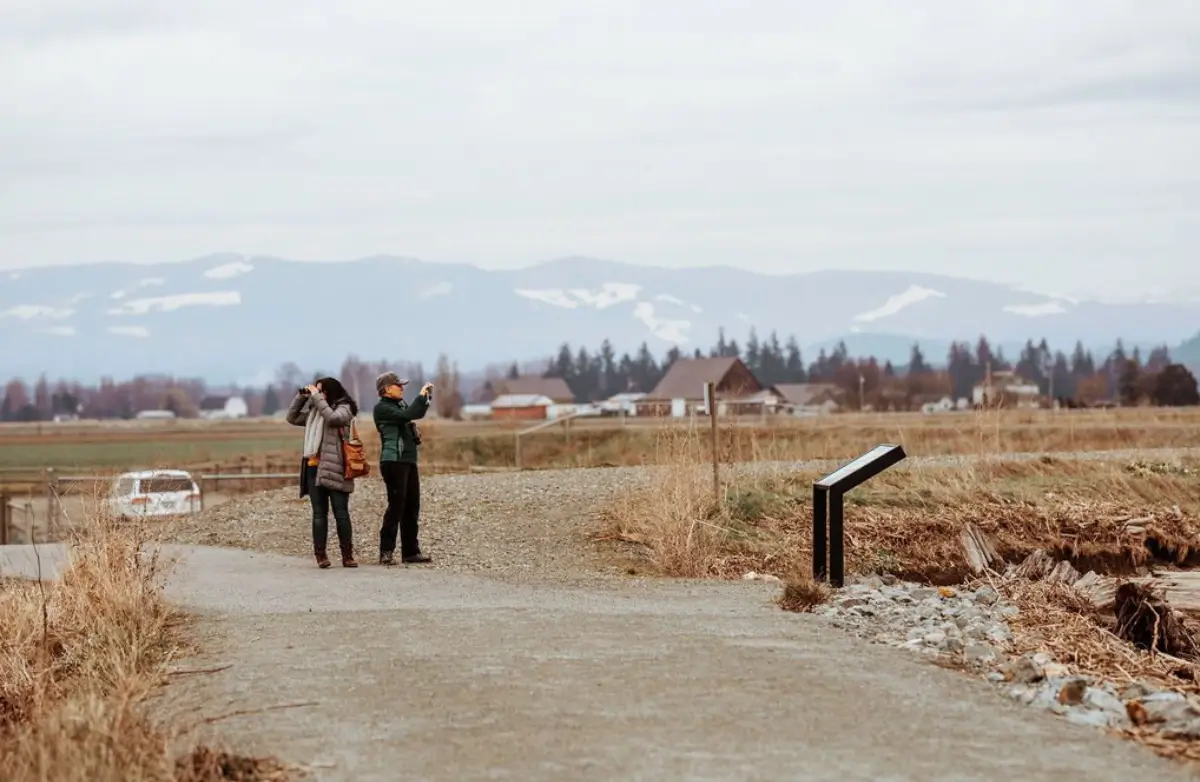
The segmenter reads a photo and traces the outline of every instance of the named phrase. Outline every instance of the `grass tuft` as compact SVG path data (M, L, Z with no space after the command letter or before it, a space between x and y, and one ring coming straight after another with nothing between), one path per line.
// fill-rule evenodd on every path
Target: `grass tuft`
M120 522L94 509L85 522L76 526L68 542L68 561L60 580L0 579L0 764L5 782L169 782L214 782L218 780L281 780L281 766L267 761L178 763L172 755L180 737L174 730L151 719L149 699L165 680L167 663L190 650L182 635L183 615L164 600L162 588L167 571L139 522ZM218 756L203 747L187 756Z
M777 602L783 610L800 613L812 611L815 607L828 601L832 594L830 587L823 583L815 581L810 578L800 576L785 580L784 588Z

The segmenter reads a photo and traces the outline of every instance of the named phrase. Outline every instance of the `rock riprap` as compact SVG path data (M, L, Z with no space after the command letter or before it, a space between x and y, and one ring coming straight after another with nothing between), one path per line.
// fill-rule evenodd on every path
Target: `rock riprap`
M1008 621L1019 614L1019 607L1006 601L990 585L972 589L928 586L900 581L889 576L872 576L857 581L836 592L826 604L816 607L813 612L852 634L877 643L908 649L924 656L948 659L982 676L1015 702L1054 713L1075 724L1120 730L1145 725L1168 737L1200 738L1200 699L1144 683L1122 684L1076 675L1046 652L1016 656L1010 653L1012 634Z

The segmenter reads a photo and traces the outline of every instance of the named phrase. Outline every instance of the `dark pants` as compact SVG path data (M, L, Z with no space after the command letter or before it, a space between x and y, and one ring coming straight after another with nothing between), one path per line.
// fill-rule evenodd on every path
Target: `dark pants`
M352 529L348 506L350 495L346 492L331 490L316 483L317 467L306 467L306 484L313 511L312 522L312 533L315 552L325 550L328 538L328 518L331 505L335 520L337 537L342 548L347 550L352 544Z
M402 558L421 554L418 539L420 504L420 484L417 464L404 462L381 462L379 471L385 482L388 501L380 532L380 554L389 554L395 552L397 533L399 527L401 551Z

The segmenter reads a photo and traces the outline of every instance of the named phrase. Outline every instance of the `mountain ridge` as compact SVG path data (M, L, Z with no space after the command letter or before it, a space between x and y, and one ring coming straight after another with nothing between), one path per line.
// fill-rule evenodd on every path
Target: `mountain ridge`
M218 378L259 376L289 359L305 366L336 366L347 354L431 363L443 351L465 369L553 353L562 342L592 349L608 338L619 352L634 351L643 340L660 356L674 344L687 353L712 346L720 328L741 342L753 326L761 338L776 330L782 340L794 334L805 352L845 339L858 345L889 344L879 359L897 361L901 344L919 341L932 361L951 340L976 340L981 333L1003 347L1045 337L1054 348L1069 351L1077 339L1090 348L1107 350L1120 337L1128 344L1178 344L1196 332L1200 303L1111 304L1036 293L1001 284L939 274L829 270L770 276L723 265L685 269L637 265L583 256L564 256L519 269L485 269L466 263L431 263L407 256L378 254L348 261L303 261L221 251L185 261L152 264L106 262L0 271L0 326L10 338L0 343L0 369L11 375L46 373L84 379L155 372Z

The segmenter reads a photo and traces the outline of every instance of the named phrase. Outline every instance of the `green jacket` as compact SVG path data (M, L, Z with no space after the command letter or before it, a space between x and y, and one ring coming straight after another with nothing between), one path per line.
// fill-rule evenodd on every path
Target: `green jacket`
M381 439L380 462L406 462L415 464L418 460L418 447L414 441L411 423L424 417L429 407L428 397L419 394L411 405L401 400L395 400L388 398L380 398L373 410L373 418Z

